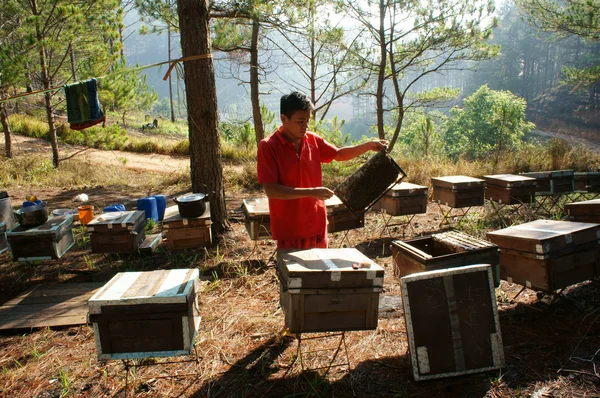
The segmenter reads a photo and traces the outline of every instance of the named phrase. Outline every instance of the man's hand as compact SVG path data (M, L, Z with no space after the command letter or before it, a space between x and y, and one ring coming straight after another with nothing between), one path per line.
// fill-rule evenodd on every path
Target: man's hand
M375 140L369 142L369 150L374 151L387 150L387 149L389 142L386 140Z
M334 194L334 192L330 189L326 187L319 187L317 188L313 188L312 191L313 191L311 196L319 200L325 200L331 198Z

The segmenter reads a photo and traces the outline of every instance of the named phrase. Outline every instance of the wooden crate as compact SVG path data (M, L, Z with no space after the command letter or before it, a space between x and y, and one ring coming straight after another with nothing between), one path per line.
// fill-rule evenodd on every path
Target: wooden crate
M127 211L123 212L110 212L104 213L96 217L87 224L87 230L90 235L90 240L92 248L92 253L136 253L139 247L144 240L145 236L145 226L146 222L145 218L144 211Z
M173 269L143 272L124 272L116 274L111 280L88 301L89 317L93 325L98 359L123 359L183 355L191 354L200 319L197 297L199 289L199 269Z
M193 218L184 218L179 214L178 205L171 206L166 209L164 218L162 223L162 227L166 238L166 245L169 250L173 250L189 248L206 247L212 245L212 233L211 228L212 222L210 216L210 207L208 201L206 204L206 210L202 216Z
M469 266L413 274L401 278L401 283L404 311L409 344L409 348L414 377L417 381L482 372L500 368L504 365L504 354L491 268L489 265L473 265Z
M536 195L557 195L572 192L574 191L574 172L571 170L558 170L554 171L550 171L532 172L520 173L520 175L535 178L537 187L536 191Z
M270 220L270 214L268 198L257 198L253 199L247 199L243 200L242 208L244 213L246 230L252 240L256 240L271 239Z
M383 211L390 215L395 216L418 214L426 213L428 194L428 187L405 182L402 182L393 186L373 207L374 210Z
M451 231L403 241L393 241L391 247L392 251L394 275L399 278L415 273L478 264L491 264L493 273L495 285L498 286L500 281L499 269L500 263L500 251L496 245L484 240L456 231Z
M543 220L537 220L532 222L510 227L497 231L487 233L487 237L500 248L500 274L501 278L533 289L551 292L579 282L595 278L598 274L598 240L600 236L600 224L563 221Z
M450 176L431 178L433 189L433 199L437 202L453 208L459 208L484 205L484 180L479 179L466 176L458 176Z
M499 203L510 204L530 203L535 199L536 183L535 178L519 175L505 174L499 175L491 175L483 176L486 183L485 198Z
M335 195L325 201L327 212L327 217L328 221L327 232L332 233L361 228L364 226L364 213L361 213L358 217L350 210L346 207L338 197Z
M585 201L569 203L565 204L565 211L569 220L571 221L593 223L600 223L600 199L594 199Z
M74 244L74 239L72 230L73 220L72 214L63 216L55 216L50 218L43 224L39 226L27 229L22 228L18 223L7 234L7 239L9 247L11 251L13 260L18 261L29 261L55 259L61 258Z
M371 330L376 328L378 319L378 309L379 295L382 290L384 269L354 248L343 249L279 250L277 254L277 273L280 280L281 295L279 299L285 315L286 325L295 333L359 330ZM357 264L360 268L354 269L352 264Z

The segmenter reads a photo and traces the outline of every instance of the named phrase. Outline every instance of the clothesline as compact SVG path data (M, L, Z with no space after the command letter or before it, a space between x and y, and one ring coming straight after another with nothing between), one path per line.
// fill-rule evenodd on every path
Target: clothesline
M171 64L162 80L166 81L174 68L178 63L188 61L212 58L212 54L201 54L203 55L198 55L180 58L175 60L159 62L129 69L98 77L95 79L102 79L132 72L146 69L166 64ZM47 89L33 91L19 94L3 98L0 98L0 103L6 102L12 100L29 96L63 89L64 86L58 86Z

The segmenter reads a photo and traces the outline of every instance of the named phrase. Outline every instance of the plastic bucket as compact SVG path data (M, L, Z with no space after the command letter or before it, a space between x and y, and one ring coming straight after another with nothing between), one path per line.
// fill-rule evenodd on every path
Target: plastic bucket
M137 200L137 209L145 212L145 218L147 219L151 218L156 222L158 222L158 218L157 203L156 198L152 197L142 198Z
M79 221L82 225L86 225L91 221L92 221L94 217L93 214L93 205L82 205L84 206L80 206L76 209L78 210Z
M158 220L161 221L163 220L166 208L166 199L165 195L153 195L153 196L156 200L158 216Z

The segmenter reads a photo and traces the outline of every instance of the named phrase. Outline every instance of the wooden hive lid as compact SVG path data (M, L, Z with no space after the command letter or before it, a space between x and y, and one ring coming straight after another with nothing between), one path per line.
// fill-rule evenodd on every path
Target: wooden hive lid
M277 257L277 269L285 289L294 289L343 288L381 288L383 284L384 269L355 248L337 248L332 249L286 250L278 250ZM353 268L352 264L357 264L362 267L357 269Z
M589 200L577 202L573 202L565 204L565 207L586 207L590 206L591 207L600 206L600 199L591 199L593 200Z
M506 228L501 230L487 233L487 237L501 248L540 254L544 254L556 251L565 248L579 245L600 239L600 224L565 221L545 220L537 220L531 222Z
M453 176L449 176L437 177L431 178L432 185L442 187L454 189L460 189L477 188L482 187L485 181L481 179L471 177L462 175L457 175Z
M487 184L496 185L507 187L530 186L536 186L536 180L535 178L522 175L508 174L498 174L496 175L487 175L483 177Z
M112 212L106 212L96 217L86 225L89 232L120 232L137 230L140 225L145 221L145 215L144 211L134 210L136 211Z
M199 277L199 269L171 269L140 272L122 272L117 274L88 300L90 314L98 314L102 312L102 306L107 306L141 304L163 304L186 303L189 295Z
M408 182L399 182L401 183L394 184L386 194L386 196L396 197L413 196L423 195L427 195L428 191L428 187L426 186L419 185Z
M195 227L200 227L210 225L212 224L210 210L210 203L206 201L206 210L201 216L192 218L185 218L180 215L178 205L173 205L166 208L164 217L162 223L163 229L172 228Z
M242 205L244 213L248 216L251 217L270 215L270 212L268 198L264 197L262 198L244 199Z
M64 215L62 216L57 216L49 217L47 221L44 224L26 229L17 224L7 233L11 235L24 236L30 236L51 235L57 238L62 237L73 224L73 215Z

